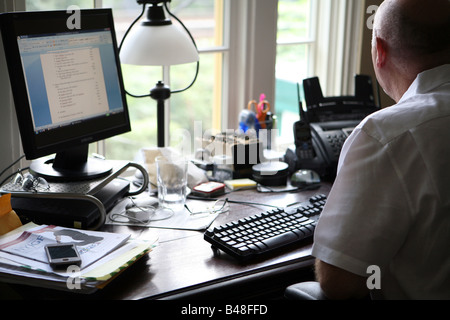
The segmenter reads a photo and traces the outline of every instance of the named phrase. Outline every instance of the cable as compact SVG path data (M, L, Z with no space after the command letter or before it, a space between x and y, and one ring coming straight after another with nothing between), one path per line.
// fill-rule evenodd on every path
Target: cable
M141 18L144 15L146 7L146 5L144 2L142 11L138 17L134 20L125 33L120 43L120 44L118 49L119 55L121 50L125 39L132 28ZM135 95L130 93L125 89L124 89L126 94L127 94L132 97L137 98L139 98L150 97L150 93L145 95Z
M9 169L19 162L19 161L25 157L25 155L23 155L21 156L11 164L4 169L0 174L0 177Z
M190 85L183 89L180 89L171 91L172 94L180 93L185 91L192 87L196 81L197 78L199 73L200 63L201 62L197 61L196 72L193 80Z
M179 18L172 14L168 7L167 2L164 2L164 6L169 15L173 18L180 23L181 27L182 26L189 36L194 45L198 52L198 48L196 42L194 38L188 29ZM171 93L179 93L188 90L195 83L199 73L200 62L198 61L197 60L196 72L193 80L189 86L183 89L182 89L171 91Z
M126 31L123 37L119 46L118 51L120 52L123 45L125 39L128 34L131 30L132 28L143 15L145 12L146 6L147 5L143 4L143 8L141 13L132 23Z
M123 200L129 199L131 202L131 206L126 205L121 211L117 212L110 212L110 221L117 223L125 223L132 222L136 224L140 224L147 225L152 222L166 220L170 218L174 215L174 210L167 208L158 208L157 206L149 205L139 205L135 203L132 197L128 197ZM161 212L167 212L163 216L158 216ZM119 218L125 218L129 220L124 221Z
M257 191L259 192L266 193L295 193L303 191L314 190L318 189L321 187L321 183L313 183L313 184L300 187L295 187L284 189L279 189L279 190L266 186L260 186L263 188L267 190L267 191L262 190L258 185L258 187Z
M0 182L0 186L2 186L6 181L10 179L17 174L27 170L29 169L29 167L25 167L18 170L19 171L14 172L9 175L3 180Z
M231 200L228 198L227 202L230 203L246 205L251 205L264 206L274 208L281 208L278 206L276 206L262 203L250 202L245 201ZM215 198L211 198L198 196L188 195L187 198L190 199L195 200L214 201L220 200L222 199Z
M190 32L180 19L173 14L172 14L167 5L167 2L164 2L164 5L166 10L170 16L180 23L185 30L188 34L196 49L198 49L194 38Z

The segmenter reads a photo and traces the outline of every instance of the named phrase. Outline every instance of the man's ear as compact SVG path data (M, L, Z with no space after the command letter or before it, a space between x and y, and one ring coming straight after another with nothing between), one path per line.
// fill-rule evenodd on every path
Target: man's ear
M378 37L376 37L376 59L375 61L378 68L381 68L386 64L387 46L386 42L382 39Z

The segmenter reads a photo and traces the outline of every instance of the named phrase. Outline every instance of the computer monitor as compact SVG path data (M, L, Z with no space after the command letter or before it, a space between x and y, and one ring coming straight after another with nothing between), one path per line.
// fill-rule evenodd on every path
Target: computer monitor
M74 18L66 11L18 12L0 14L0 26L23 149L27 159L31 160L30 172L48 179L71 180L81 180L97 178L110 173L111 168L98 159L88 157L88 147L90 143L105 139L131 130L117 47L113 18L111 9L90 9L79 11L78 26L68 24L69 20Z

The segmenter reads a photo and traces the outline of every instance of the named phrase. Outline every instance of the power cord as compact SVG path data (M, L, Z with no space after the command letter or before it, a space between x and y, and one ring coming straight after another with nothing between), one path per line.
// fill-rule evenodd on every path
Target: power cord
M0 182L0 186L3 186L8 180L12 180L16 175L20 174L25 171L29 170L29 167L22 167L24 168L20 168L7 176ZM2 175L10 168L22 159L24 156L21 157L21 158L17 160L12 164L5 168L0 175L0 176Z
M156 221L166 220L170 218L174 215L174 211L170 209L164 208L158 208L157 206L149 205L140 205L134 202L133 197L128 197L123 200L124 201L130 200L130 203L125 205L125 207L118 212L110 212L110 221L118 223L123 223L125 222L119 218L125 218L134 223L146 225L151 222ZM165 211L165 214L161 214L161 211Z
M12 167L25 157L25 155L20 156L17 160L16 160L5 168L0 174L0 177L9 169ZM6 179L2 181L1 185L9 178L13 175L16 173L9 175Z
M253 202L242 201L234 200L230 200L228 197L226 202L231 203L244 205L255 206L262 206L274 208L279 208L281 207L277 206L261 203ZM214 198L203 197L199 196L189 195L186 197L189 199L197 200L210 201L217 201L222 199Z

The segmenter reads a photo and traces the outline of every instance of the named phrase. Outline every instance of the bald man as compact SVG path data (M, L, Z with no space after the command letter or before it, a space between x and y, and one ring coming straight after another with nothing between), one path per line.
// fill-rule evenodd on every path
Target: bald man
M316 229L312 254L316 257L316 276L326 296L332 299L361 298L370 293L372 298L395 299L450 299L450 71L450 0L389 0L382 3L375 16L372 47L373 63L377 78L384 91L393 98L396 104L371 115L362 121L345 143L339 162L338 173Z

